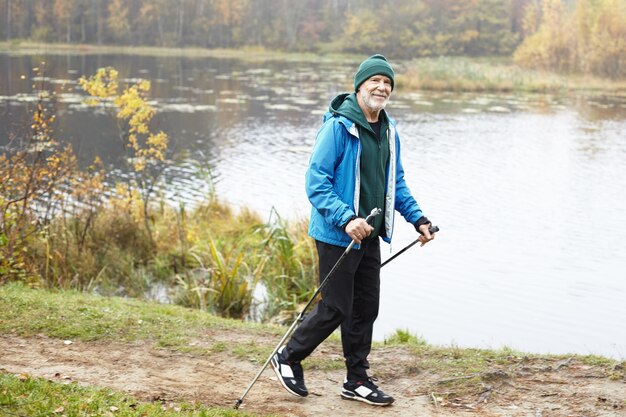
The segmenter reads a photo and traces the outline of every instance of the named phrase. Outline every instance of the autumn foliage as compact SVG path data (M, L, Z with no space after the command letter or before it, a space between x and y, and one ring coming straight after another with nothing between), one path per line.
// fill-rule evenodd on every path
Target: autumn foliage
M383 50L396 58L409 58L447 54L510 54L518 36L511 28L517 18L511 3L522 3L527 0L397 0L386 2L367 0L336 1L301 0L96 0L13 0L0 3L0 16L7 25L0 25L0 38L7 40L25 38L47 42L223 48L261 48L277 50L316 52L320 51L369 53Z
M533 2L527 7L524 22L525 39L514 55L515 62L525 67L571 73L589 73L604 77L619 78L626 76L626 0L577 0L573 8L561 0L542 0Z
M54 98L42 89L32 114L31 123L21 137L14 139L0 156L0 282L13 279L19 279L29 281L35 280L39 273L35 265L31 262L32 250L32 241L45 235L46 226L57 214L75 206L81 198L80 194L81 186L72 191L74 185L83 179L76 167L76 159L71 147L67 145L63 146L55 140L53 128L55 118L54 113Z

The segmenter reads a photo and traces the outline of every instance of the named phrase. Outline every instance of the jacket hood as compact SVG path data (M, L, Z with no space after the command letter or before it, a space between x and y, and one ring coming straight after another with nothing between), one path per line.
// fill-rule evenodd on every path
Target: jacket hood
M360 107L357 100L356 93L343 93L336 96L331 102L329 106L329 112L343 116L364 128L373 132L371 127ZM387 115L383 115L384 118Z

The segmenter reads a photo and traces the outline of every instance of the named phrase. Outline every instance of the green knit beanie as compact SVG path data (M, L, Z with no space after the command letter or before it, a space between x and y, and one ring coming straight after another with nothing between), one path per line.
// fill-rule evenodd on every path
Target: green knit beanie
M361 63L358 70L355 75L354 80L354 87L356 92L361 84L374 75L384 75L390 78L392 91L394 87L394 71L384 56L379 54L377 54L368 58Z

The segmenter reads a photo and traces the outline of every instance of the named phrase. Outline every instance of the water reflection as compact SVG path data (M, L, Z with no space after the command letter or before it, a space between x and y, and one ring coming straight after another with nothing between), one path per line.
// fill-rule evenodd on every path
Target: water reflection
M598 353L620 358L626 357L626 315L624 274L626 259L621 246L626 238L621 200L626 193L626 141L626 98L586 95L561 97L519 94L405 93L397 91L388 108L398 122L407 179L427 214L441 226L442 232L434 244L407 252L383 269L382 305L374 336L379 339L399 328L407 328L434 343L494 347L507 346L538 352ZM105 115L83 106L75 82L79 76L93 74L99 66L112 65L129 81L142 77L152 80L154 102L160 112L155 122L171 135L176 164L167 171L166 196L174 202L199 200L211 188L199 173L201 167L211 171L219 197L257 209L264 216L273 205L284 217L306 217L310 209L303 190L304 171L323 112L333 94L352 88L347 66L325 63L242 62L237 60L104 56L49 56L47 76L59 96L58 134L76 147L85 162L100 154L115 168L123 152L112 121ZM31 87L40 58L0 56L0 143L27 119L27 110L34 97ZM396 252L416 238L414 228L399 221L391 250ZM384 246L384 258L393 254Z

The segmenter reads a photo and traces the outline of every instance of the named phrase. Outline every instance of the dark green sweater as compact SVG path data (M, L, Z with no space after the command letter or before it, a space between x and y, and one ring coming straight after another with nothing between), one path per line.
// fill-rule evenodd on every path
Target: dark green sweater
M373 208L381 208L384 212L386 181L386 174L390 151L389 152L388 135L389 122L384 109L380 113L379 119L381 123L380 136L377 136L357 103L356 93L339 95L331 102L330 111L337 113L351 120L357 124L361 143L360 182L359 217L367 217ZM380 215L375 218L373 223L374 231L365 241L366 242L384 233L384 216Z

